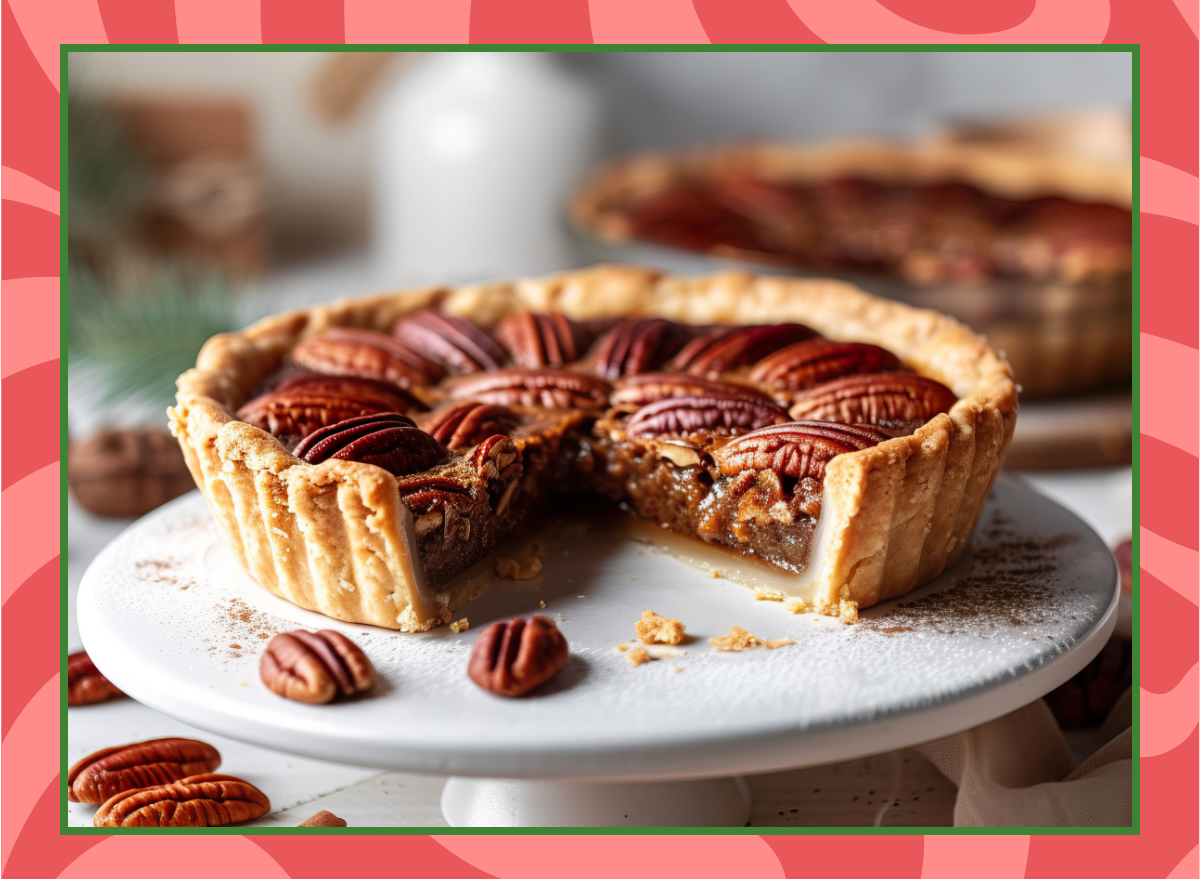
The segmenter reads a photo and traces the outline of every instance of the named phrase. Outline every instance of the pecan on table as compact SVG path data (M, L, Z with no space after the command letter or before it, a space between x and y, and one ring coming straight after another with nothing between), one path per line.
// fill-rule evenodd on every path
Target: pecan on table
M328 703L338 695L348 696L371 689L375 672L370 661L355 644L339 632L328 630L313 632L298 630L276 635L268 644L260 662L260 677L272 692L293 700L314 704Z
M729 397L709 396L671 397L647 404L636 411L625 424L625 432L632 436L686 436L702 431L716 435L725 436L748 432L769 425L788 421L787 413L775 404Z
M521 696L546 683L565 667L569 659L569 650L566 640L553 621L543 615L535 615L527 621L522 618L496 623L486 628L475 644L468 667L468 676L480 687L498 695L513 697Z
M892 435L907 435L939 413L948 412L957 399L953 392L938 382L915 374L894 372L868 375L851 375L822 384L794 395L789 414L795 420L812 420L876 425Z
M899 369L901 365L895 355L881 347L864 343L842 342L821 338L816 338L790 345L761 360L748 377L774 390L785 391L803 390L846 375L875 373Z
M514 363L525 368L560 367L581 359L587 344L587 333L584 327L558 312L535 313L528 311L520 311L506 316L495 329L495 337L508 351Z
M611 404L616 405L631 405L642 406L671 397L709 396L734 398L770 404L774 404L774 400L768 395L750 386L728 382L711 380L683 373L644 373L623 379L611 395Z
M450 452L427 433L417 428L411 419L394 412L348 419L318 430L308 435L297 445L294 454L309 463L316 464L331 458L372 464L381 467L398 476L420 472L447 461L451 456Z
M471 321L427 309L403 317L392 326L392 335L407 347L439 365L452 374L464 375L484 370L496 370L505 362L505 354L498 344Z
M431 384L444 376L446 371L439 363L418 353L387 334L369 329L335 327L301 341L291 352L290 359L293 364L325 374L350 376L387 382L404 388Z
M734 476L749 470L771 470L779 476L800 479L811 478L819 481L824 478L825 465L836 455L871 447L889 438L888 434L873 426L861 424L846 424L806 421L779 424L757 430L738 437L711 454L723 475Z
M117 794L105 802L95 814L93 824L98 827L218 827L256 819L270 811L270 801L263 792L248 782L232 776L213 774L199 774L170 783Z
M99 804L123 792L176 781L191 775L215 771L221 763L219 751L204 742L182 738L160 738L101 750L84 758L71 767L67 776L68 799L73 802Z
M511 433L520 423L517 415L506 407L465 400L441 409L422 421L422 428L447 448L458 449L469 447L492 435Z
M292 443L319 429L351 418L381 413L402 413L425 408L418 400L397 387L365 379L314 375L307 375L288 380L272 391L246 403L236 413L237 418Z
M537 369L512 368L470 376L455 380L448 388L451 398L459 400L472 399L497 405L594 410L606 407L611 387L607 382L593 376L569 370L544 368Z
M68 674L68 707L75 707L98 703L124 695L121 691L106 678L96 667L86 652L78 652L68 656L67 670Z
M691 331L687 328L664 319L625 319L620 321L599 339L593 348L595 373L610 380L625 376L634 375L655 369L663 364L691 339Z
M800 324L724 327L716 328L697 337L676 354L668 367L694 375L714 377L723 372L753 363L781 348L818 336L815 330Z

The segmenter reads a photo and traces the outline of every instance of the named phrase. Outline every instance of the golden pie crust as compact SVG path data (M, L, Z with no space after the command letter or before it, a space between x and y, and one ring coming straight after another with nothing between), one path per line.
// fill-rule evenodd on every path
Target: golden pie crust
M613 316L661 316L684 324L803 322L832 339L856 340L886 346L911 368L950 387L959 398L948 414L939 414L914 433L832 459L827 465L821 514L810 563L812 609L837 614L848 602L863 607L903 594L933 578L960 556L1004 459L1016 423L1017 393L1008 364L977 335L945 315L874 297L842 282L758 276L742 271L685 279L636 266L603 265L537 279L406 291L286 313L210 340L199 354L196 367L178 378L177 404L167 412L191 470L237 558L258 582L287 601L335 618L413 632L450 621L452 612L474 597L469 591L432 590L424 584L415 549L412 513L401 502L395 477L378 466L332 459L313 466L289 454L276 438L232 415L300 340L336 325L388 330L401 315L433 305L489 328L514 310L557 311L579 320Z

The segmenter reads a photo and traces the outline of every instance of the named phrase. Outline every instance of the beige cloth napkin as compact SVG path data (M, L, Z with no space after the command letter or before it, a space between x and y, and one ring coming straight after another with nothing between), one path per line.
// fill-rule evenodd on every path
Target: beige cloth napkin
M917 749L959 788L953 816L955 826L1075 827L1090 826L1130 826L1132 818L1132 772L1131 691L1125 691L1096 737L1105 744L1075 767L1062 732L1045 702L1041 700L978 727L921 746Z

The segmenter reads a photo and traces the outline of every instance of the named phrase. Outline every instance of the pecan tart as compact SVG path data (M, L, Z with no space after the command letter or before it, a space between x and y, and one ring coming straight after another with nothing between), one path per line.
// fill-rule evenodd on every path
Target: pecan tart
M240 561L262 585L290 602L341 619L418 632L439 624L475 595L472 579L459 577L558 492L591 492L615 499L632 512L765 570L814 611L841 615L905 593L935 576L961 554L1011 441L1017 410L1016 390L1008 364L970 330L944 315L873 297L839 281L761 277L741 272L684 279L633 266L605 265L534 280L409 291L288 313L208 341L193 369L181 376L170 422L196 480Z

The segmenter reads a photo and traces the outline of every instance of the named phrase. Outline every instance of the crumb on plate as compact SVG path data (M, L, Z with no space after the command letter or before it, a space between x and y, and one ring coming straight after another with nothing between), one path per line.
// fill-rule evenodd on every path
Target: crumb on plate
M682 643L686 626L676 620L663 617L650 610L643 611L641 620L634 625L639 640L645 644L664 644L677 645Z

